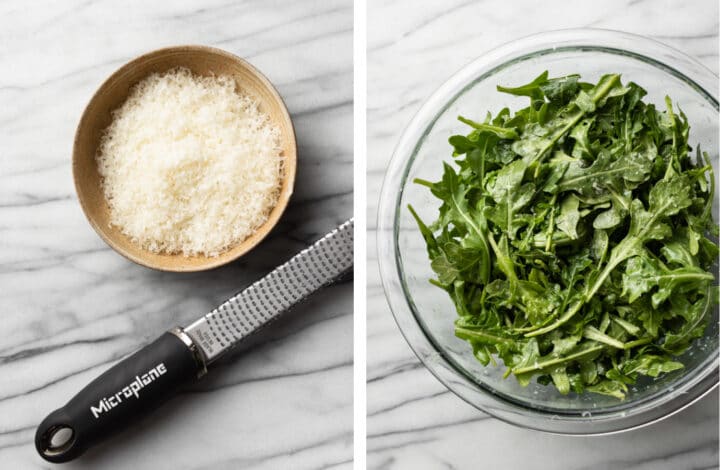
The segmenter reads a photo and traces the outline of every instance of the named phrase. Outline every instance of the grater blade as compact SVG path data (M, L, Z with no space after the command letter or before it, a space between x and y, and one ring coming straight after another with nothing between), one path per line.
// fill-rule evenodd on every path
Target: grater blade
M319 289L331 283L353 267L353 236L354 220L350 219L303 251L212 311L185 328L184 331L199 348L207 366L238 343L260 328L278 317L284 312Z

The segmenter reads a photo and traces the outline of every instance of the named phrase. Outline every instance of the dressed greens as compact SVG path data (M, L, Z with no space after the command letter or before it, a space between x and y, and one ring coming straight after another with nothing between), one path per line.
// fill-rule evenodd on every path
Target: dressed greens
M708 154L690 149L688 118L666 98L664 111L642 100L647 92L633 82L623 85L618 74L606 74L595 84L582 82L577 74L551 79L546 71L530 83L515 88L497 87L497 91L530 98L530 106L513 113L507 108L481 122L458 117L471 128L470 134L450 136L454 165L445 163L442 179L436 183L416 179L442 201L437 220L427 226L409 206L425 241L435 278L430 281L448 293L456 306L455 335L469 342L478 361L487 366L498 357L523 386L534 377L542 384L553 384L560 393L589 391L623 399L638 376L656 376L684 367L676 358L704 333L710 304L716 302L715 278L711 270L718 257L718 245L709 237L717 237L718 229L711 216L715 181Z

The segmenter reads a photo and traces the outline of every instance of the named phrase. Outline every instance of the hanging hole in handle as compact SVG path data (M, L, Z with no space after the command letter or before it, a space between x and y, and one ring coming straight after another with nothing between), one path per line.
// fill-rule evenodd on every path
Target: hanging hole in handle
M75 439L75 434L73 429L66 425L55 425L48 430L43 437L44 444L42 453L47 456L54 456L62 454L73 446Z

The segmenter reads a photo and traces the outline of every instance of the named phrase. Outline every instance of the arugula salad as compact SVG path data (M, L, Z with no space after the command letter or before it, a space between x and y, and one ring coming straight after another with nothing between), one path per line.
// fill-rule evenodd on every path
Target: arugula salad
M456 306L455 336L467 341L477 359L485 366L499 359L524 387L534 378L541 384L553 384L561 394L594 392L622 399L640 376L655 377L684 367L676 358L703 334L718 293L713 269L718 257L718 227L711 216L716 180L707 154L690 148L688 118L667 96L662 110L642 100L647 92L635 83L622 84L620 74L603 75L596 84L583 82L578 74L550 79L546 71L530 83L515 88L497 87L497 91L529 98L531 105L514 113L505 107L494 117L489 113L482 122L459 117L470 128L467 135L452 135L453 164L444 163L443 177L438 183L415 179L441 201L437 220L426 225L409 205L425 242L435 278L430 281L447 292Z

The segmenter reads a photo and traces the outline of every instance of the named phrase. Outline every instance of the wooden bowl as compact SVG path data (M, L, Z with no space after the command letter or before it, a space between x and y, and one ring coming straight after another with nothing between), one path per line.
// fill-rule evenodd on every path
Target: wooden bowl
M124 65L107 79L96 92L85 109L76 131L73 152L73 174L76 191L83 210L91 225L104 241L117 252L136 263L152 268L165 271L185 272L211 269L235 260L256 246L276 225L287 205L293 190L296 168L296 142L292 122L282 99L269 81L257 70L243 59L222 50L203 46L180 46L156 50L141 56ZM109 224L109 208L103 193L95 157L102 133L111 122L111 111L121 106L128 96L131 87L152 73L162 73L176 67L185 67L200 75L228 75L234 77L239 88L259 102L259 108L268 115L281 131L281 145L284 158L284 170L279 198L268 219L253 235L216 257L195 256L189 257L179 254L157 254L144 249L133 242L116 227Z

